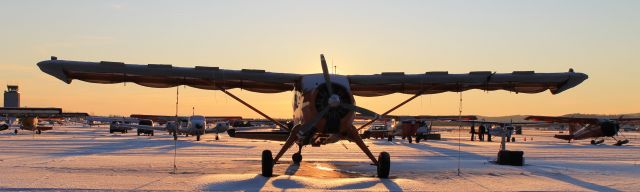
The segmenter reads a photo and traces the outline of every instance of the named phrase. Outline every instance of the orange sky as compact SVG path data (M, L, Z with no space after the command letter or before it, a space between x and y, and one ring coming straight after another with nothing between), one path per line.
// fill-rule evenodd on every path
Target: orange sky
M353 1L348 2L278 1L203 2L123 1L93 2L64 1L33 3L18 1L2 1L0 5L0 20L5 27L0 32L0 64L2 68L1 83L20 85L23 105L36 107L59 106L66 111L81 111L99 115L140 113L172 115L175 107L175 89L154 89L131 84L100 85L76 81L68 85L39 71L35 63L55 55L61 59L94 61L107 60L131 63L167 63L179 66L209 65L229 69L255 68L270 71L300 73L321 73L318 55L323 52L336 65L338 74L372 74L387 71L403 71L407 73L422 73L426 71L449 71L455 73L484 70L507 72L518 70L534 70L540 72L563 72L571 68L588 74L590 78L578 87L558 95L544 93L531 95L502 92L469 91L463 93L463 113L494 116L516 114L558 115L577 112L606 114L639 112L640 73L640 17L638 1L474 1L462 3L457 1L407 1L403 2ZM208 115L239 115L252 118L259 116L220 92L181 87L181 114L188 115L195 106L196 113ZM458 95L454 93L421 96L394 114L458 114ZM261 94L233 89L238 95L274 117L291 117L291 93ZM356 98L359 105L380 113L411 96L398 94L372 98Z

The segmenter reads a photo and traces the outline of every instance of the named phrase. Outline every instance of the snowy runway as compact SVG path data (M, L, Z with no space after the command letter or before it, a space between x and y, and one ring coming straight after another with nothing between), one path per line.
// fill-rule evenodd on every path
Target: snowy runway
M332 144L318 148L308 147L303 148L303 161L301 165L291 165L291 155L294 150L289 151L274 168L275 177L267 178L260 176L260 155L262 150L267 149L278 152L281 142L276 142L230 138L223 134L220 141L213 140L213 135L204 135L204 141L196 142L194 137L180 137L175 146L171 136L161 132L152 137L130 134L108 134L108 128L57 127L53 130L38 136L24 131L16 135L7 131L0 132L0 190L55 190L68 189L91 190L249 190L343 190L440 191L445 190L468 191L635 191L640 190L640 142L639 133L625 133L632 143L623 147L611 146L612 141L606 141L607 145L593 146L584 141L569 143L551 138L555 132L525 130L525 137L534 139L523 143L522 136L516 136L518 142L507 145L509 149L525 151L526 166L518 167L494 165L488 161L495 159L499 145L498 138L491 142L469 142L466 133L458 151L457 132L443 132L444 140L409 144L405 141L365 140L375 154L385 150L391 154L391 179L375 179L376 169L354 143L347 142ZM173 174L174 149L177 149L176 158L177 171ZM461 175L457 175L458 157L460 157Z

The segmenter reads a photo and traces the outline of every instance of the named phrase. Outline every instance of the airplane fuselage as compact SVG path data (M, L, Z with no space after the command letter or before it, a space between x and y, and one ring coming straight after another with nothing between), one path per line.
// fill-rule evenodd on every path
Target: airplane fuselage
M603 137L610 137L614 136L618 133L619 129L619 124L615 122L607 121L602 121L601 123L595 124L587 124L583 125L579 124L569 124L570 134L568 135L555 135L554 137L559 139L568 140L579 140L596 138Z

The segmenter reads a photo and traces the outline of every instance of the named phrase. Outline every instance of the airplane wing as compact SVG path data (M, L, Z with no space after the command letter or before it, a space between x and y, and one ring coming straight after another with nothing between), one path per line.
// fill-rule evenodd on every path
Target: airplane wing
M400 120L438 120L442 121L453 120L475 120L478 118L475 116L465 115L459 116L455 115L435 116L428 115L410 116L405 116L399 115L401 116L393 115L388 115L384 117L386 117L395 119Z
M238 138L253 139L263 140L276 141L286 141L290 134L289 132L236 132L235 129L230 129L226 131L230 137Z
M600 122L601 121L597 118L586 118L566 117L562 117L542 116L530 116L526 118L525 119L525 120L538 121L561 123L569 123L588 124L596 124Z
M44 72L53 76L67 83L71 83L73 79L94 83L113 84L113 83L132 82L144 86L158 88L165 88L185 85L197 88L213 90L239 88L255 92L266 93L275 93L293 90L294 81L302 76L298 74L278 73L267 72L263 70L252 70L248 69L236 70L227 70L216 67L205 67L201 66L191 67L179 67L163 64L149 64L145 65L135 64L126 64L119 62L92 62L57 60L54 56L53 60L43 61L38 63L39 68Z
M422 92L425 94L433 94L445 92L456 92L476 89L489 91L500 90L505 90L520 93L537 93L549 90L553 94L557 94L576 86L588 78L586 74L580 73L576 73L571 70L569 72L561 73L536 73L532 71L515 71L512 73L493 73L488 71L472 72L465 74L450 74L447 72L427 72L423 74L384 73L373 75L349 75L350 84L354 95L363 96L380 96L395 93L416 94Z
M135 125L125 124L121 124L117 126L124 127L131 129L137 129L152 130L163 131L167 131L166 127L160 127L144 125Z
M301 78L302 74L281 73L267 72L263 70L228 70L215 67L179 67L162 64L126 64L119 62L91 62L60 60L52 56L52 60L41 61L37 64L42 71L69 84L74 79L95 83L113 83L132 82L144 86L162 88L186 85L197 88L214 90L239 88L254 92L267 93L275 93L293 90L294 83ZM579 84L588 78L587 74L570 72L558 73L537 73L530 71L518 71L511 73L473 72L466 74L450 74L446 72L428 72L421 74L385 73L370 75L347 75L354 96L380 96L394 93L417 94L415 93L432 94L446 92L455 92L476 89L489 91L498 90L505 90L520 93L537 93L549 90L553 94L558 94Z
M623 118L619 119L616 119L617 121L622 122L638 122L636 121L640 122L640 118Z

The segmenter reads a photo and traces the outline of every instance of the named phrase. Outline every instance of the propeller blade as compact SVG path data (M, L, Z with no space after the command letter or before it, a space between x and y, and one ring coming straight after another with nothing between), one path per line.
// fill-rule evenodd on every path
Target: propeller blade
M323 72L323 74L325 81L326 86L328 90L329 96L333 95L333 92L330 77L328 70L327 64L323 54L320 55L321 59L321 64Z
M305 127L302 127L298 133L298 138L303 138L304 134L311 130L311 128L317 124L325 114L329 111L330 107L327 106L313 118L310 122L306 122L304 126Z
M379 116L380 115L370 110L357 106L349 104L343 104L345 103L341 104L341 107L354 111L366 116L374 117L374 118Z

